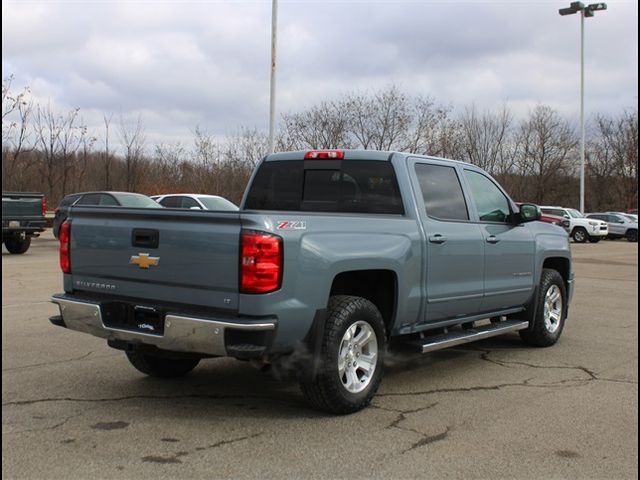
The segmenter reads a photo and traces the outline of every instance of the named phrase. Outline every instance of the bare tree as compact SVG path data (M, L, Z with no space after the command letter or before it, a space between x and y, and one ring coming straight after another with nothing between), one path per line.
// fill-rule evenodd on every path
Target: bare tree
M75 154L80 145L80 140L86 131L85 127L76 125L77 118L79 109L73 109L65 115L59 115L54 112L49 103L46 107L38 106L35 120L36 138L39 149L39 170L46 182L47 189L46 193L49 198L55 198L58 189L56 187L59 183L61 196L65 195L70 172L74 169Z
M461 116L460 122L464 155L462 159L483 168L493 175L503 174L510 171L515 161L514 154L514 145L510 137L511 132L512 116L506 105L503 105L501 109L495 113L489 111L479 112L475 106L468 107Z
M28 140L31 135L31 131L29 122L33 112L33 101L30 95L30 90L28 86L16 94L11 91L13 75L3 79L2 90L2 163L3 185L11 184L13 188L21 190L25 178L29 175L30 166L29 162L21 162L21 154L33 150L33 145L29 145Z
M279 137L278 144L284 150L318 149L327 148L351 148L347 129L348 121L347 112L339 104L332 102L323 102L303 112L286 114L282 116L283 123L282 132Z
M575 172L575 168L571 161L575 159L575 149L577 142L575 133L568 121L564 119L551 106L539 105L531 111L526 119L521 122L517 135L517 139L520 147L518 165L522 173L531 179L531 190L526 196L536 203L543 204L551 200L550 193L559 187L553 184L552 180Z
M637 208L638 196L638 110L627 110L616 116L598 114L595 119L595 125L591 137L588 166L591 179L593 184L592 194L597 197L597 204L603 204L607 209Z
M119 129L120 139L122 143L124 151L124 158L126 169L126 191L135 191L138 184L140 169L144 153L145 135L141 117L139 115L134 125L128 124L121 115Z

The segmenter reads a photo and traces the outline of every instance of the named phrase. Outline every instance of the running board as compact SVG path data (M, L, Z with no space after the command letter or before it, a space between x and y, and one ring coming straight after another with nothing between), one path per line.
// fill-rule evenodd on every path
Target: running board
M426 353L459 345L500 335L511 332L513 332L527 328L529 324L527 321L515 320L506 320L498 323L494 323L475 328L458 330L425 338L412 342L422 353Z

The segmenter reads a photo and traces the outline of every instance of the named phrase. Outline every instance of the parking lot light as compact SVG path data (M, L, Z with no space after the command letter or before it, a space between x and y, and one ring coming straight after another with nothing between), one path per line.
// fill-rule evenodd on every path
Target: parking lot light
M581 2L572 2L568 8L559 9L559 15L564 16L574 14L580 12L581 16L581 46L580 53L581 63L580 86L580 125L581 131L580 154L580 205L579 210L584 213L585 209L585 182L584 178L585 172L585 135L584 112L584 17L593 17L595 11L603 10L607 9L607 3L594 3L586 6Z

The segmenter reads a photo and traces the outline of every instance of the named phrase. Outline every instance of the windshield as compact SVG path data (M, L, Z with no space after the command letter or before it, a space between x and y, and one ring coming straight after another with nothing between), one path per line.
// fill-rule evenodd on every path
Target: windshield
M630 221L633 222L637 223L637 218L630 215L626 215L625 213L624 218L625 218Z
M567 210L571 217L576 218L584 218L584 215L580 212L574 209L567 209Z
M129 194L118 194L114 196L116 196L121 205L125 207L138 208L164 208L159 204L150 198L143 195Z
M237 211L238 207L231 202L223 198L209 197L198 197L198 199L208 210L221 211Z

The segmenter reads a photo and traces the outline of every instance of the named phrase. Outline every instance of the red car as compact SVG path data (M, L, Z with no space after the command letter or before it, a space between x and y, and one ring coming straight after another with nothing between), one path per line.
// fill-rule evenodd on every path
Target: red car
M544 222L554 224L563 227L568 233L570 225L570 221L563 217L547 214L542 214L540 220Z

